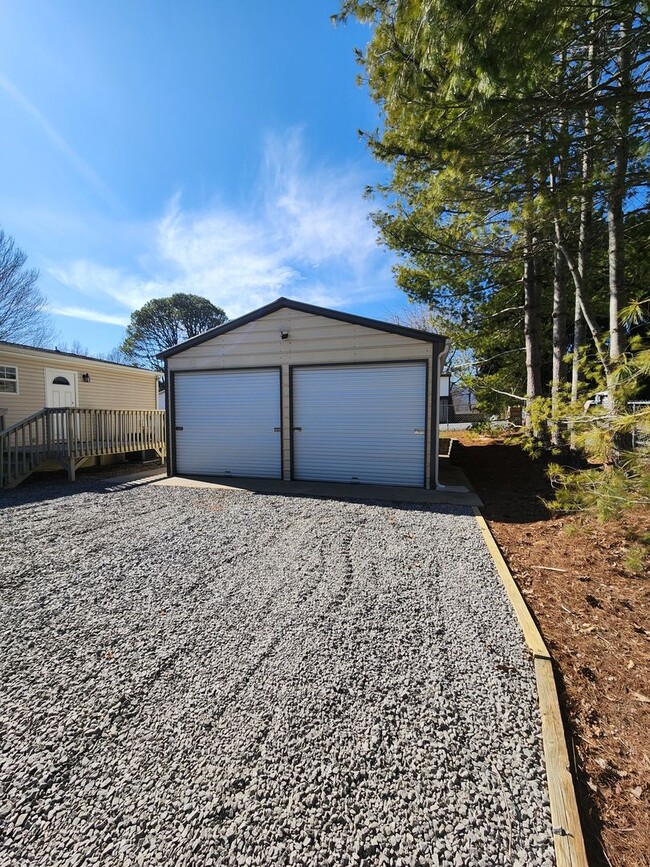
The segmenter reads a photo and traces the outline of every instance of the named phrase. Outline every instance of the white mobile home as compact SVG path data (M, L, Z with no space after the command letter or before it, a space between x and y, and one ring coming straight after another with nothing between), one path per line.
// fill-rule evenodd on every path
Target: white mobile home
M157 411L158 382L159 376L156 372L100 360L76 354L0 341L0 487L14 485L35 469L46 469L63 463L74 478L74 468L94 460L149 448L164 449L164 414Z

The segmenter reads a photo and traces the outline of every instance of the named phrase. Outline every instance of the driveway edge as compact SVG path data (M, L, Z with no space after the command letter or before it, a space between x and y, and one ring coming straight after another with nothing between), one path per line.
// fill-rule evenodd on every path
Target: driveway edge
M550 653L513 576L483 516L477 507L471 508L483 536L507 595L514 609L527 645L533 656L542 726L542 739L548 784L553 836L557 867L588 867L588 863L577 804L575 790Z

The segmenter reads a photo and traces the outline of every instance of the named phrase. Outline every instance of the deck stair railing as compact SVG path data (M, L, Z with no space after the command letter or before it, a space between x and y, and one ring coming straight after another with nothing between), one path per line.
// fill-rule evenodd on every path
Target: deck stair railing
M37 412L8 428L0 431L0 488L13 488L46 462L57 461L67 469L69 477L74 480L76 469L83 460L95 456L118 454L144 450L155 450L162 459L166 456L165 412L161 410L47 408Z

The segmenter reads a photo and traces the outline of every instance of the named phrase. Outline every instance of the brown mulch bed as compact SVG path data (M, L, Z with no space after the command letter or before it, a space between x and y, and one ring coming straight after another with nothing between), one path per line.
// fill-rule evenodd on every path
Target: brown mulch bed
M631 512L613 522L603 523L586 516L559 516L549 513L540 498L553 498L543 460L535 461L506 436L498 439L453 433L458 438L451 459L462 468L484 502L484 514L537 621L553 657L569 741L575 759L579 798L590 864L617 867L639 867L650 864L650 596L647 575L648 559L633 571L626 557L650 532L649 513Z

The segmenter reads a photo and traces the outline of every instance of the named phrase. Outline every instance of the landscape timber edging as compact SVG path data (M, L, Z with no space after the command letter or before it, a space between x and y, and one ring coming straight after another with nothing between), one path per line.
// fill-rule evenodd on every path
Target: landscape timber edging
M582 831L575 790L551 658L547 647L515 580L483 516L477 507L472 507L472 511L478 524L509 599L514 609L528 647L533 656L542 726L542 739L548 784L553 836L557 867L588 867L588 863Z

